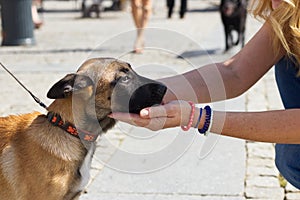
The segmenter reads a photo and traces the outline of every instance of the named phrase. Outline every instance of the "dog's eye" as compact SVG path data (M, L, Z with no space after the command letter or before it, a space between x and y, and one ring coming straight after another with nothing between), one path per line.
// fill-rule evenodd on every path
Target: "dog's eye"
M124 83L125 83L129 82L130 78L129 76L123 76L120 80Z

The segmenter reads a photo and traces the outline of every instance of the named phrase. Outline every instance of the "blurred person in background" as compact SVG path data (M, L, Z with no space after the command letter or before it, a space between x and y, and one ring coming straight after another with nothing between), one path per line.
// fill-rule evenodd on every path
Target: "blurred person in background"
M179 15L181 19L183 19L185 15L187 8L187 0L180 0L180 6ZM166 17L170 18L172 17L173 11L175 4L175 0L167 0L168 14L168 16Z
M41 2L42 4L41 0L32 0L32 4L31 8L32 12L32 17L33 23L35 28L38 29L43 25L43 21L41 20L39 15L38 12L38 6L41 6Z
M151 14L152 8L152 1L150 0L131 0L131 7L133 19L137 30L137 34L136 39L134 45L134 53L142 53L145 45L144 30L147 25Z

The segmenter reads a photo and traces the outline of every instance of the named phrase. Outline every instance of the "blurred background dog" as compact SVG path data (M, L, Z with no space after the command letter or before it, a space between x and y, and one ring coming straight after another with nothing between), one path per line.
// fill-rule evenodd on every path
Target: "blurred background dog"
M242 47L244 46L245 34L245 26L247 14L247 0L221 0L220 9L221 16L222 22L224 26L225 36L225 51L228 51L233 45L237 45L241 42ZM232 32L234 31L238 32L237 33L237 38L235 42L233 40L233 36Z

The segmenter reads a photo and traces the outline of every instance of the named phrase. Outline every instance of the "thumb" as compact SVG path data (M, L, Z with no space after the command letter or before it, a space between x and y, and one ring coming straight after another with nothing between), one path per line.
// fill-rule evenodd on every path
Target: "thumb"
M142 109L140 112L140 117L143 118L152 118L163 117L167 117L167 115L166 108L162 105L158 105L160 106L155 106Z

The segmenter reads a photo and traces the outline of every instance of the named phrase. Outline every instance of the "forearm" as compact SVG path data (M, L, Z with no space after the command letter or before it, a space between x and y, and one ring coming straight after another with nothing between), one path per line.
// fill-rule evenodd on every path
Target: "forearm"
M238 76L236 76L232 68L226 66L222 63L217 63L204 66L198 69L193 70L185 73L184 74L166 78L160 80L168 86L168 90L164 99L167 102L178 99L184 100L188 100L200 103L205 103L218 101L227 99L235 97L241 94L247 88L243 88Z
M193 70L183 74L172 77L161 79L169 88L164 99L165 102L178 99L191 100L195 102L204 103L223 100L235 97L243 93L261 78L285 53L283 47L278 54L272 50L272 29L266 22L263 27L258 32L245 46L241 51L231 58L221 63L207 65L198 69Z
M287 110L283 110L259 112L234 112L214 111L212 116L210 134L214 133L226 136L255 141L275 143L300 144L300 134L299 123L300 109L289 109ZM207 119L206 109L202 109L202 113L198 108L193 110L194 105L184 101L172 101L167 104L148 108L142 110L140 115L124 113L115 113L109 117L111 117L138 126L146 127L154 131L162 129L181 126L194 127L198 125L198 129L203 129L205 122L207 123ZM200 123L197 123L201 112ZM192 117L191 114L195 114Z
M219 112L215 111L213 116L213 123L211 128L211 132L221 134L227 136L244 139L263 142L280 143L300 144L300 134L299 123L300 109L291 109L289 110L272 111L258 112L251 112L247 113L243 112Z

